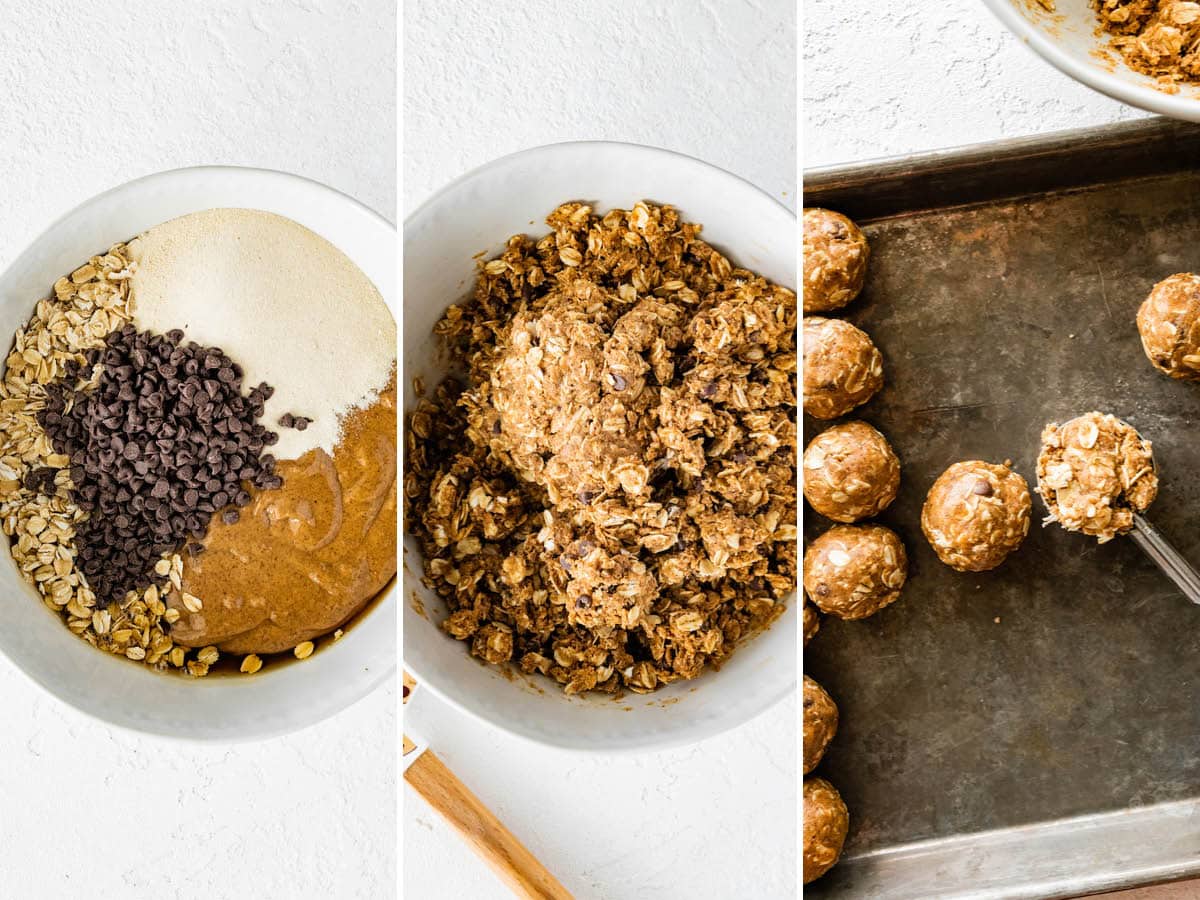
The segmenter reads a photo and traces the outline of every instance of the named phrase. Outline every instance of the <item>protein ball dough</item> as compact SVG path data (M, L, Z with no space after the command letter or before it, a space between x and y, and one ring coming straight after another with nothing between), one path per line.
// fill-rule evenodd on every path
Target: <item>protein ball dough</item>
M971 460L954 463L937 479L929 491L922 510L921 523L924 534L941 561L955 570L977 572L995 569L1019 546L1028 533L1031 510L1031 497L1025 479L1006 465L997 465L978 460Z
M803 319L803 404L805 412L815 418L824 420L837 418L869 400L883 385L882 356L867 334L844 320L811 316Z
M870 253L869 246L865 236L855 223L842 214L821 208L808 208L803 211L803 309L804 313L832 311L845 306L857 297L863 287Z
M803 606L803 624L804 646L816 635L820 627L820 619L819 614L815 606L811 603L805 602Z
M830 695L813 679L805 674L803 686L803 774L808 774L818 765L837 730L838 724L838 709Z
M1056 521L1069 531L1079 531L1096 537L1103 543L1132 528L1134 514L1145 511L1156 497L1158 482L1149 441L1143 440L1131 426L1111 415L1090 412L1060 425L1052 423L1043 429L1041 450L1037 463L1038 490L1048 509L1047 523Z
M901 539L888 528L878 525L840 525L832 528L810 544L803 561L803 581L806 592L821 611L849 620L866 618L894 602L899 596L907 576L907 556Z
M1155 285L1138 311L1137 324L1145 354L1157 369L1175 379L1200 380L1200 275L1183 273L1170 276Z
M803 493L810 506L819 513L837 522L851 523L877 515L894 500L900 483L900 463L889 443L879 431L864 422L856 421L834 426L815 437L806 448L803 459Z
M849 826L849 816L847 808L838 791L826 780L817 777L805 778L803 789L803 883L807 884L819 878L835 865L840 857Z

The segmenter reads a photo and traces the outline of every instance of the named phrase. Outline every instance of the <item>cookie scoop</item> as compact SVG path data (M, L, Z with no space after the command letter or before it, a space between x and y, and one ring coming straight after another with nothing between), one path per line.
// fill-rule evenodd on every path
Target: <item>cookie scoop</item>
M1050 423L1042 431L1042 447L1037 462L1038 490L1048 509L1047 522L1057 522L1069 531L1079 531L1097 538L1101 544L1133 529L1135 515L1144 512L1155 498L1158 485L1150 442L1143 440L1131 426L1111 415L1090 412L1062 424Z
M1043 523L1057 522L1066 529L1094 536L1102 544L1126 532L1193 603L1200 604L1200 576L1143 515L1157 495L1158 479L1150 442L1142 438L1133 427L1109 414L1090 412L1060 425L1051 422L1042 432L1042 448L1037 461L1038 490L1049 512Z

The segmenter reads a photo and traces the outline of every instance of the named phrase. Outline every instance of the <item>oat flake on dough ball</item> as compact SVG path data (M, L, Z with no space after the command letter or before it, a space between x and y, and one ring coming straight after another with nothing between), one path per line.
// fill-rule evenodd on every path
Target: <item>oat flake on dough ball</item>
M857 297L864 284L870 252L866 237L854 222L842 214L821 208L808 208L803 211L803 309L805 313L832 311L845 306Z
M803 883L807 884L819 878L835 865L840 857L849 827L849 817L848 810L838 791L826 779L811 777L804 780L803 789Z
M833 426L815 437L806 448L803 458L803 493L810 506L819 513L837 522L850 523L876 516L894 500L900 484L900 462L886 438L875 428L861 421L854 421Z
M903 543L893 530L880 525L839 525L830 529L809 545L803 561L803 582L805 590L821 611L845 619L860 619L872 615L897 600L907 577L907 557Z
M803 771L806 775L816 768L837 731L839 715L836 703L818 682L806 675L803 680Z
M1137 324L1145 354L1157 369L1176 379L1200 380L1200 275L1181 272L1156 283L1137 313Z
M839 418L869 400L884 385L882 355L867 334L845 320L806 316L803 321L803 407L808 415L824 420Z
M922 510L921 523L924 534L941 561L955 570L979 572L996 568L1020 545L1028 533L1031 509L1031 497L1025 479L1006 465L994 465L978 459L953 463L935 482L929 491Z

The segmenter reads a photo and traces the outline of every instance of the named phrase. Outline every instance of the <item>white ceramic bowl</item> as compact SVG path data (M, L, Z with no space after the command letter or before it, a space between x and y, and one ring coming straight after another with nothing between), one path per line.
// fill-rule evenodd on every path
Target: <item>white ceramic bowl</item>
M1084 84L1119 101L1156 113L1184 120L1200 121L1200 87L1183 85L1178 94L1168 94L1154 87L1155 79L1131 70L1109 46L1107 35L1097 35L1098 20L1090 0L1056 0L1054 12L1047 12L1034 0L982 0L996 16L1018 37L1052 65Z
M253 677L216 677L194 680L157 673L91 648L69 632L18 573L5 545L0 551L0 651L36 683L76 709L117 726L177 738L230 741L259 738L296 730L336 713L361 698L395 670L396 591L381 600L337 641L304 662L265 668ZM217 207L255 208L283 215L323 236L349 256L376 285L394 313L396 308L395 228L372 211L333 189L299 177L267 170L210 167L169 171L130 182L91 199L52 224L0 277L0 334L5 342L28 318L37 299L48 296L54 281L94 255L155 225L184 214Z
M545 146L502 158L470 173L442 189L406 219L404 227L404 409L414 408L413 377L420 376L428 387L436 386L446 370L431 330L448 305L464 297L474 280L476 254L498 254L511 234L523 232L539 236L549 231L543 220L558 204L574 198L590 202L601 212L645 199L675 205L688 220L704 224L704 237L736 262L785 286L796 286L797 237L795 216L763 192L734 175L691 158L663 150L621 143L583 142ZM506 731L546 745L607 752L663 747L694 742L734 727L761 713L796 688L797 605L794 601L772 628L744 643L720 672L707 672L694 681L673 684L651 695L630 694L618 701L592 696L566 697L553 682L505 675L472 659L465 644L448 637L436 626L446 615L445 604L421 583L421 553L416 543L406 536L402 563L406 598L403 621L405 668L427 688L468 713Z

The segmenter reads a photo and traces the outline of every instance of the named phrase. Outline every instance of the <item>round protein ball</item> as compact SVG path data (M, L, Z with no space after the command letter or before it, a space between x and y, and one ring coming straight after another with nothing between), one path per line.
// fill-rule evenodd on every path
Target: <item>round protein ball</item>
M849 816L847 808L838 791L827 781L817 776L804 779L803 790L803 883L807 884L821 877L835 865L840 857L849 827Z
M874 614L898 599L907 576L907 557L903 543L893 531L881 525L840 525L832 528L810 544L803 560L803 584L808 595L821 611L848 620L862 619Z
M803 493L810 506L819 513L837 522L851 523L877 515L895 499L900 483L900 463L890 444L878 430L860 420L834 426L818 435L810 442L803 455Z
M837 418L869 400L884 385L882 356L867 334L844 320L819 317L805 317L803 321L803 410L815 418L824 420Z
M820 619L819 614L815 606L809 602L803 603L803 635L804 645L807 646L808 642L816 635L820 627Z
M864 284L870 252L866 237L854 222L842 214L821 208L808 208L803 211L803 309L804 313L832 311L844 307L858 296Z
M1181 272L1156 283L1137 313L1137 324L1144 352L1155 368L1175 379L1200 380L1200 275Z
M818 765L837 730L838 724L838 708L828 693L813 679L805 675L803 681L803 773L808 774Z
M1112 415L1090 412L1062 424L1049 423L1042 432L1042 448L1037 461L1038 489L1049 511L1047 522L1056 521L1069 531L1078 531L1097 537L1101 544L1133 528L1135 514L1144 512L1156 497L1158 482L1150 441L1143 440L1133 427Z
M921 514L922 530L940 560L953 569L964 572L980 572L996 568L1022 543L1030 528L1031 496L1025 479L1006 465L997 465L978 460L968 460L953 464L938 478L928 492Z

